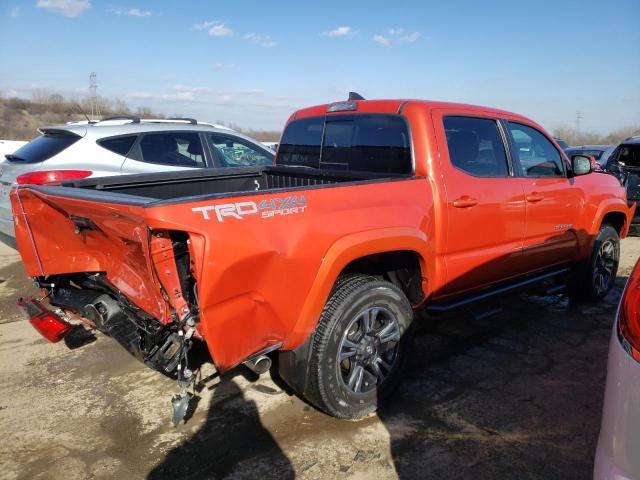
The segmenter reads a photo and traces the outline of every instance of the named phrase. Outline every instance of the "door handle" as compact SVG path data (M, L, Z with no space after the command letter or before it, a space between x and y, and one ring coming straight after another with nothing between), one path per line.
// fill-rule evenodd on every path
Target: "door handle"
M457 208L467 208L472 207L478 204L478 200L474 198L465 195L453 201L453 206Z
M527 200L525 201L532 203L536 203L541 201L545 198L540 194L536 192L532 192L531 194L526 195L525 199Z

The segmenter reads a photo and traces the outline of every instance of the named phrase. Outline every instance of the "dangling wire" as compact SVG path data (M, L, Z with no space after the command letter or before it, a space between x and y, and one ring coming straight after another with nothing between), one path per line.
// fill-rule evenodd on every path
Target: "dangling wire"
M173 414L172 419L172 423L176 426L184 419L189 407L191 400L195 395L195 387L192 395L187 390L192 383L194 376L188 367L188 358L187 354L188 346L187 342L190 342L190 338L193 332L192 320L191 322L192 313L189 313L185 318L178 322L178 333L180 344L180 349L178 355L177 374L177 378L180 389L180 392L172 398ZM186 335L184 330L185 324L188 327Z
M188 378L185 378L185 372L189 372L188 355L188 348L187 344L190 340L185 333L184 330L185 325L191 328L193 328L187 324L192 317L192 313L190 313L182 319L178 324L178 334L180 341L180 348L177 368L178 372L178 382L181 386L186 385L184 388L186 389L190 382L191 374ZM185 384L185 380L190 381Z

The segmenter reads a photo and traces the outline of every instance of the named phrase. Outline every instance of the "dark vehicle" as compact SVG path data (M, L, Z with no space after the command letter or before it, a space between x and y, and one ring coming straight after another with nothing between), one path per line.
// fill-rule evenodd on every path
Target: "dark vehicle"
M640 136L633 136L622 141L611 155L607 165L606 170L618 177L624 187L626 188L629 205L640 201ZM635 215L632 220L631 225L636 234L640 228L640 212L636 211Z
M570 157L573 155L585 155L594 157L601 169L606 169L607 164L612 154L615 149L615 145L584 145L580 146L577 146L566 148L565 153Z
M566 151L569 147L569 146L566 141L560 138L556 137L554 137L554 139L559 146L564 150Z

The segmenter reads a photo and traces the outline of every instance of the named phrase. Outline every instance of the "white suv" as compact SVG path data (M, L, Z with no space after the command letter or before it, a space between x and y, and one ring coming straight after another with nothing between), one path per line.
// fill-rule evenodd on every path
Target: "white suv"
M218 168L269 165L273 164L274 152L260 143L227 127L199 122L192 119L141 119L134 117L114 117L96 122L76 122L38 129L41 135L12 153L5 155L5 160L0 163L0 241L15 248L13 217L9 200L9 193L12 187L18 184L33 184L54 183L69 179L202 168Z

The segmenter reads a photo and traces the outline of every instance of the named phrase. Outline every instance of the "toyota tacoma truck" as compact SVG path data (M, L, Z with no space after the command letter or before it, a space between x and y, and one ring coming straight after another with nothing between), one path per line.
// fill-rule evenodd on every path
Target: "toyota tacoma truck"
M573 296L598 300L613 286L619 259L619 239L626 236L635 205L629 207L621 183L611 175L595 172L590 158L578 155L569 159L545 129L523 116L491 108L429 101L352 99L295 111L284 128L274 165L253 168L162 173L78 180L55 185L20 185L11 192L17 244L27 270L54 311L41 300L21 300L34 326L52 341L68 332L67 317L77 317L110 336L147 365L185 380L188 345L204 341L220 374L242 363L263 372L277 355L279 374L295 391L323 411L340 418L357 419L372 413L397 385L410 343L415 310L445 311L544 279L557 279Z

